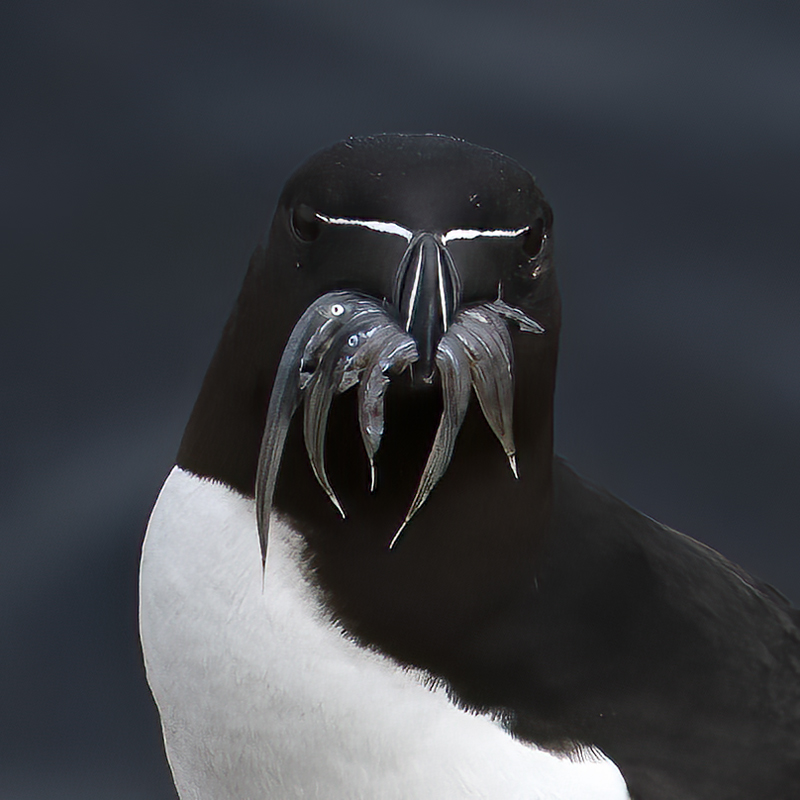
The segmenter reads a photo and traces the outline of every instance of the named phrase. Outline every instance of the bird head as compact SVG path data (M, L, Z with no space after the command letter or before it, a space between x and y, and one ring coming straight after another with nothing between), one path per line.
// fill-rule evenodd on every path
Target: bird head
M290 177L280 197L265 250L257 251L194 413L178 457L191 468L256 495L263 554L273 506L318 528L339 513L354 530L370 528L383 545L397 545L400 533L440 495L444 515L448 497L438 484L447 471L484 458L488 438L494 451L483 467L487 485L546 480L551 456L551 409L560 309L552 261L552 212L530 173L510 158L451 137L432 135L382 135L345 140L313 156ZM224 402L211 384L226 385ZM505 465L500 476L493 476L499 458Z
M386 135L345 140L312 157L289 179L280 199L271 232L271 244L289 271L287 292L307 305L323 291L352 289L380 300L414 338L420 349L416 372L421 380L431 379L436 345L460 308L494 300L503 292L527 313L547 316L550 309L536 307L538 290L550 272L552 253L552 212L530 174L514 161L497 153L450 137L429 135ZM549 328L556 320L542 320Z
M289 179L280 199L271 232L268 259L285 319L293 324L275 379L261 448L256 486L263 545L290 420L302 403L306 451L317 480L341 516L347 515L328 477L324 453L328 419L334 396L358 385L359 422L370 469L370 490L377 484L375 460L385 428L384 396L389 382L406 372L405 387L419 391L436 383L443 395L441 418L413 499L390 545L420 509L448 467L467 410L471 388L506 455L514 477L518 475L513 430L514 352L510 329L533 336L557 333L558 313L552 270L552 212L529 173L505 156L446 136L388 136L346 140L314 156Z

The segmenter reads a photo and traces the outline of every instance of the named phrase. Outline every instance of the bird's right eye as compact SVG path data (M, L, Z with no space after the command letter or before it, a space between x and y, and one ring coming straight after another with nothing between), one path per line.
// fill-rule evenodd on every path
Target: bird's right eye
M292 231L296 238L303 242L311 242L318 238L321 231L322 223L316 213L310 206L301 203L294 208L291 213L291 225Z
M523 241L522 248L526 255L533 260L540 252L546 233L545 221L541 218L534 221L526 233Z

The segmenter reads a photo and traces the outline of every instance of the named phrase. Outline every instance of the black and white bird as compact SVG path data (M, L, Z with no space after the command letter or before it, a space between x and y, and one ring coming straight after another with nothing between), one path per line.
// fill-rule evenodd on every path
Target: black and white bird
M705 546L652 520L581 478L553 454L553 398L560 317L550 208L527 170L500 154L444 136L383 135L347 140L315 155L291 177L280 198L266 247L256 251L148 526L141 566L141 632L147 675L160 712L168 757L181 799L512 800L785 800L800 798L800 634L798 613L780 595Z

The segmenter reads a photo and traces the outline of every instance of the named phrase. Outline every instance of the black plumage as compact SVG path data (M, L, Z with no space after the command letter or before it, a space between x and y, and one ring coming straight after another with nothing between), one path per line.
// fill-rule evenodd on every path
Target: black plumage
M404 237L342 220L389 223L446 240L448 231L503 231L505 236L452 237L442 245L457 272L459 309L502 300L542 325L544 333L532 336L509 323L514 362L514 433L518 481L474 396L469 405L448 468L393 550L387 546L405 517L440 421L443 400L438 378L426 383L427 368L392 378L386 393L385 430L377 456L377 491L368 491L368 462L359 433L357 394L347 391L332 402L326 440L327 474L348 515L343 520L318 484L307 457L299 418L288 429L273 504L303 532L309 569L322 590L328 612L357 640L447 682L457 703L499 716L514 736L556 749L598 748L619 765L634 800L793 798L800 796L800 641L797 612L782 597L710 549L654 521L585 481L553 454L553 399L561 308L552 259L552 213L528 172L507 157L447 137L390 135L349 140L323 151L294 173L281 196L266 249L257 249L181 444L178 465L253 496L269 399L285 344L304 311L325 292L343 290L372 298L402 325L397 272L410 245ZM429 359L452 318L425 325Z

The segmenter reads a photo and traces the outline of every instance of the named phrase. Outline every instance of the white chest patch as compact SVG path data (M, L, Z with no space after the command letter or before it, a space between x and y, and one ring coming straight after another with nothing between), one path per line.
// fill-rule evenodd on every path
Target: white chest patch
M430 690L391 661L364 651L323 618L298 566L298 535L276 519L271 527L266 582L263 590L253 503L230 489L175 467L165 483L149 523L141 562L141 634L148 679L160 711L167 752L181 800L462 800L623 800L628 797L621 776L610 761L574 763L518 743L488 719L457 710L441 690Z

